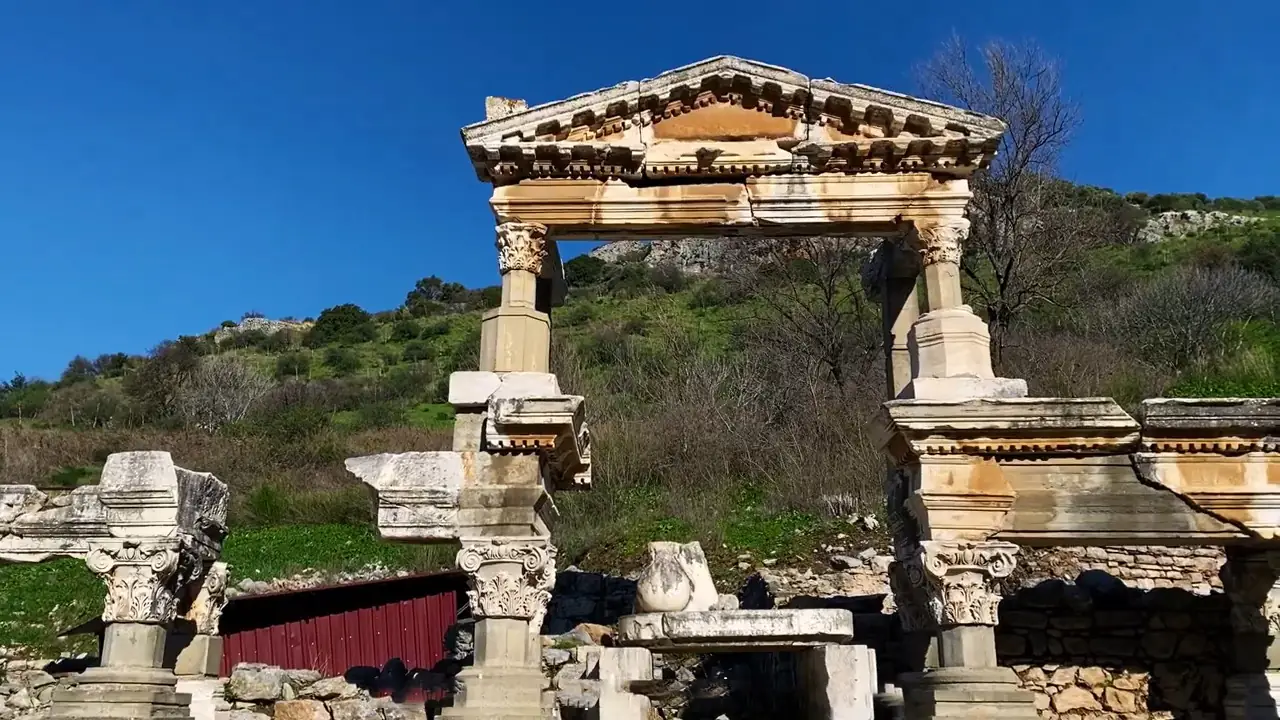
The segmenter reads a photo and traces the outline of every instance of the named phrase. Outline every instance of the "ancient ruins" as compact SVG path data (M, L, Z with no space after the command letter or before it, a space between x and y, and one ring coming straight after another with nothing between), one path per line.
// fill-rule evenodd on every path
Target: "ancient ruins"
M53 501L32 486L0 486L0 562L38 562L55 557L80 557L107 585L103 619L106 624L101 664L81 674L75 687L54 692L51 717L59 720L111 718L189 718L190 695L176 691L177 676L164 662L168 636L175 619L183 616L193 624L196 636L186 639L177 663L199 667L215 666L221 651L217 629L226 581L225 566L217 561L226 532L227 487L214 476L177 467L167 452L129 452L108 456L99 485L81 487Z
M453 374L448 395L458 415L451 451L376 455L350 459L346 466L376 492L378 528L390 542L458 543L457 566L470 575L470 606L477 621L475 663L459 675L463 688L444 717L540 720L558 712L541 674L539 634L556 574L554 493L591 488L591 440L582 397L563 393L549 363L551 307L564 292L556 242L575 239L820 235L883 237L869 281L883 309L887 399L876 425L888 458L886 486L895 539L891 580L901 625L918 646L920 662L909 673L878 678L845 610L742 610L717 592L694 548L656 545L634 614L620 622L617 647L602 648L593 671L602 685L596 716L613 720L648 718L654 653L784 650L806 654L807 718L870 718L869 695L888 682L901 686L906 718L1037 718L1036 699L996 657L1002 583L1016 574L1023 548L1078 546L1225 546L1232 655L1221 714L1228 718L1276 718L1280 684L1280 544L1280 400L1150 400L1136 419L1108 398L1030 398L1023 380L993 376L986 324L963 301L959 270L972 174L991 161L1005 128L1000 120L878 89L810 78L789 70L733 57L718 57L658 75L535 107L490 97L485 121L463 128L463 141L479 180L491 184L503 301L483 317L479 371ZM166 625L182 612L194 613L204 636L216 629L218 572L210 572L224 530L225 488L213 477L176 468L164 452L113 455L100 486L79 490L54 509L32 488L5 488L0 496L0 559L29 562L60 554L82 557L108 581L108 643L102 668L86 672L78 689L55 698L55 717L187 717L168 670L159 669ZM215 648L211 636L190 647Z

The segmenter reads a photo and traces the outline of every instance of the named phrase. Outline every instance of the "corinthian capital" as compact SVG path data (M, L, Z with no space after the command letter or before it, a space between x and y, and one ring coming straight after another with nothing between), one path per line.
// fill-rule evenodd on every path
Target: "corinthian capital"
M188 620L192 621L198 634L207 635L218 635L220 619L228 599L226 595L228 576L228 565L224 562L215 562L210 565L197 589L185 616Z
M533 223L508 222L500 224L496 227L500 272L504 274L512 270L524 270L537 275L541 274L543 260L547 254L546 245L546 236L547 228L541 224Z
M555 549L546 538L522 537L518 538L491 538L463 539L457 558L457 566L468 574L470 588L468 594L473 615L477 618L509 618L529 621L531 633L539 633L555 579Z
M915 554L903 562L906 583L924 598L934 621L941 626L970 625L996 625L998 621L998 606L1001 598L995 583L1000 579L1009 576L1015 567L1018 547L1010 543L992 541L974 542L944 541L923 541Z
M917 223L916 229L922 262L925 266L941 263L959 264L962 256L962 244L969 234L970 222L961 216L933 222L923 222Z
M171 622L175 617L182 590L200 571L200 564L194 556L185 552L181 542L176 540L121 540L91 543L85 560L90 570L102 577L108 587L103 616L103 621L160 624Z

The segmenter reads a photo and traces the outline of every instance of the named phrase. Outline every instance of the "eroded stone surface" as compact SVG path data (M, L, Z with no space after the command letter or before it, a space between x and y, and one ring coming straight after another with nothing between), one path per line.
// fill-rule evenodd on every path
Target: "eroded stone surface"
M656 652L727 652L757 650L787 651L827 644L845 643L853 638L853 615L846 610L818 609L814 610L735 610L692 612L654 613L629 616L620 619L617 640L620 645L644 647Z

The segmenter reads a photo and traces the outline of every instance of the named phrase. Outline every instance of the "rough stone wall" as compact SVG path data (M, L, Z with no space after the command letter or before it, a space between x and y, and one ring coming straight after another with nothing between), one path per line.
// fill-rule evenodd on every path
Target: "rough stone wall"
M1078 547L1035 549L1024 549L1020 554L1016 574L1022 586L1029 586L1048 579L1072 580L1086 570L1103 571L1136 589L1179 588L1201 596L1223 589L1218 573L1225 560L1225 550L1220 547L1193 547L1113 546L1109 547Z
M52 661L11 659L0 661L0 677L4 678L0 685L0 720L32 720L45 717L50 706L53 692L58 687L74 684L74 674L69 672L58 672Z
M1126 720L1181 717L1220 718L1230 651L1229 601L1222 594L1198 595L1179 589L1139 590L1097 571L1086 571L1073 585L1053 579L1006 597L1001 605L996 644L1001 665L1013 667L1025 688L1034 691L1042 718L1122 718Z

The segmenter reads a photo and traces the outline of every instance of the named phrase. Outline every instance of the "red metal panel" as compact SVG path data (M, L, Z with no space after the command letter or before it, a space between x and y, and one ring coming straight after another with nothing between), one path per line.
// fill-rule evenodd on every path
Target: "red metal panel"
M453 590L419 597L383 603L339 613L291 619L278 624L231 633L225 639L221 672L226 675L240 662L261 662L289 668L314 669L326 675L339 675L354 666L382 667L393 658L400 658L409 669L429 669L444 657L444 636L455 620L457 597Z

